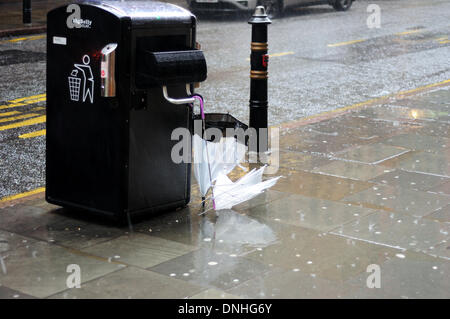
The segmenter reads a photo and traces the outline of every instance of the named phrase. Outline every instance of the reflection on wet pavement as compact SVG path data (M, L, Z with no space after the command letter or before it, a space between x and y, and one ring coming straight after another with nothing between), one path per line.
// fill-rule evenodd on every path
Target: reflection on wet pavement
M192 201L186 208L163 213L133 223L133 228L120 226L45 203L43 197L0 208L0 298L327 298L450 298L450 195L449 126L444 113L450 101L450 90L443 88L428 93L357 110L309 124L281 126L280 143L280 168L276 174L283 176L273 188L251 200L236 206L231 210L211 211L202 216L198 186L192 184ZM368 265L379 265L381 273L381 288L371 289L366 285ZM79 265L81 272L81 289L68 288L67 265ZM244 172L238 168L229 177L234 180Z

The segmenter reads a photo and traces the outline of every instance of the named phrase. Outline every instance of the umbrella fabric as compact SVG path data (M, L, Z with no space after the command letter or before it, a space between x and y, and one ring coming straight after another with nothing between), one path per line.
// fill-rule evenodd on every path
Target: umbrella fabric
M202 196L205 196L212 184L219 176L227 174L233 170L235 166L239 164L243 159L245 155L245 145L237 142L237 140L233 137L223 138L217 143L207 141L203 139L198 135L194 134L192 143L194 156L194 174L199 185Z
M216 178L216 182L213 188L214 197L216 210L225 209L230 209L234 206L251 199L274 185L280 177L276 177L262 182L262 176L264 172L265 166L258 169L254 169L235 182L232 182L225 174L221 174Z

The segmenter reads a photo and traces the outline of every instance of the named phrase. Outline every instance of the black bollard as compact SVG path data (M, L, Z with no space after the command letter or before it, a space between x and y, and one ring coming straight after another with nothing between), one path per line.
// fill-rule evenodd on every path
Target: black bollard
M269 60L267 39L268 39L267 25L272 22L268 17L263 6L257 6L253 15L248 22L252 27L251 53L250 60L251 66L250 77L251 81L250 86L250 108L249 127L255 129L257 133L257 152L265 152L268 148L268 95L267 91L268 75L267 69Z
M23 24L27 25L31 25L32 20L31 17L31 11L32 13L31 4L31 0L23 0Z

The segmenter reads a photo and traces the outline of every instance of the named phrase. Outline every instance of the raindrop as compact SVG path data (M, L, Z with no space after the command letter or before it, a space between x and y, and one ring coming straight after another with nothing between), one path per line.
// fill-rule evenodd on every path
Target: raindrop
M314 262L310 261L307 261L307 264L312 264Z
M293 271L296 272L300 271L300 269L296 268L294 268Z
M207 265L214 266L218 264L218 263L219 262L211 261L207 263L209 264Z
M403 259L405 258L405 255L403 254L398 253L397 255L396 253L396 257Z
M173 277L177 276L176 275L175 273L172 273L168 276Z
M191 274L187 273L183 273L183 276L187 277L188 276Z

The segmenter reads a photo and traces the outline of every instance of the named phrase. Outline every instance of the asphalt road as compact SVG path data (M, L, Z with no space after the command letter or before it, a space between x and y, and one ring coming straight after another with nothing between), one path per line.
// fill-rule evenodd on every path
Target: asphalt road
M271 55L269 69L269 121L271 125L350 105L388 94L450 79L450 2L446 0L407 0L375 1L356 1L349 12L337 12L327 5L289 10L283 18L274 20L269 29L269 51ZM19 41L0 39L0 142L0 197L23 192L44 186L45 135L40 135L45 127L45 98L41 94L45 93L45 34ZM249 61L251 28L244 17L228 16L199 17L197 38L205 52L208 65L208 78L197 91L206 98L206 111L229 112L244 121L248 121L249 77ZM368 28L366 22L369 15L367 8L371 2L381 7L381 28ZM31 136L23 134L39 132Z

